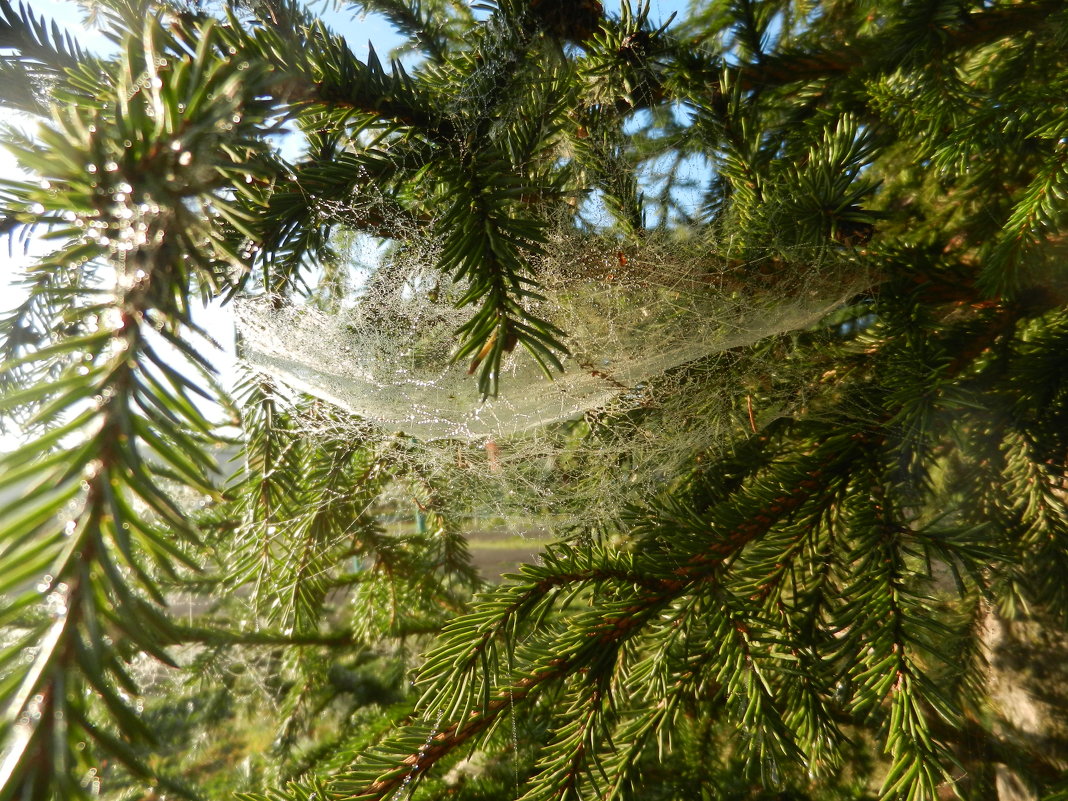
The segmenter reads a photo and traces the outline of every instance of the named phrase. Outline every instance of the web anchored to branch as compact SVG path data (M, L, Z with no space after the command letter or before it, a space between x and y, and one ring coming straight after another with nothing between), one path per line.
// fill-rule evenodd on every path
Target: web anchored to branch
M519 348L503 362L500 396L482 402L466 363L453 363L454 332L471 314L452 305L461 290L433 271L433 248L411 248L393 255L350 297L330 311L308 305L278 307L267 297L242 302L238 307L244 359L255 368L350 412L361 430L371 423L385 435L405 439L409 455L433 474L449 469L450 483L471 483L458 497L488 500L496 514L530 513L533 508L567 516L564 507L618 495L621 484L647 491L696 454L716 449L727 438L786 412L803 401L797 387L781 380L789 370L780 350L746 348L760 342L808 328L870 283L849 259L821 254L822 265L791 265L778 256L742 263L715 241L650 236L636 246L571 231L553 235L534 268L540 288L533 312L569 334L564 374L550 381ZM308 418L309 431L323 435L338 425L336 415L325 422ZM567 499L555 497L562 474L581 471L582 481L566 480ZM598 421L612 421L598 437Z
M608 408L616 412L660 404L678 388L659 380L678 367L776 335L808 327L866 286L863 278L829 266L815 282L809 273L784 274L769 263L734 264L692 245L676 246L656 241L628 250L599 240L561 237L539 268L544 300L537 301L537 313L568 333L569 356L564 374L550 381L518 350L505 360L500 396L482 402L465 364L452 363L453 332L470 314L448 302L457 293L416 258L385 268L391 275L375 275L354 302L331 314L312 307L274 307L268 297L245 301L238 306L244 357L249 364L299 389L335 404L389 432L399 431L422 440L476 440L511 436Z

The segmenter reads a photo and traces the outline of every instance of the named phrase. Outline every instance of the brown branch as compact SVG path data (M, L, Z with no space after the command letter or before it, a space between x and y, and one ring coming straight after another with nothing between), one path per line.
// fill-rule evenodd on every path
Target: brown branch
M818 471L811 471L810 476L773 503L774 513L744 522L728 533L708 552L691 557L688 563L676 570L678 580L641 578L647 592L634 599L632 605L614 615L605 617L581 646L568 656L555 658L541 671L521 679L495 696L480 710L470 713L466 722L455 723L434 736L427 745L403 759L400 766L426 771L442 758L489 728L501 713L530 697L549 682L564 678L580 670L591 657L600 657L606 648L615 648L621 642L639 632L646 621L686 591L694 583L708 580L726 559L768 531L777 520L794 510L819 489ZM552 576L534 584L522 600L564 584L601 577L632 581L636 578L626 571L593 569ZM365 787L353 791L352 799L383 799L397 791L410 773L395 771ZM521 605L521 601L512 605L513 610Z
M424 746L401 761L398 767L417 768L422 773L460 746L487 730L503 712L532 696L544 685L552 681L564 678L581 669L591 659L601 659L606 648L616 648L621 642L640 630L645 620L654 615L676 596L675 582L666 582L667 590L655 595L651 594L636 600L636 615L619 618L608 618L593 630L585 641L568 656L554 658L549 664L533 675L522 678L513 685L496 694L481 710L471 711L466 722L452 724L434 736ZM352 801L378 799L389 797L403 786L412 772L395 771L363 788L351 790Z
M817 80L842 75L859 68L875 72L889 72L901 65L901 59L888 47L885 33L855 41L833 50L792 53L769 57L754 66L743 67L738 70L738 79L743 90L758 90ZM1033 3L1001 7L967 15L956 25L931 29L941 43L936 54L941 56L990 43L1039 25L1064 7L1062 0L1041 0Z

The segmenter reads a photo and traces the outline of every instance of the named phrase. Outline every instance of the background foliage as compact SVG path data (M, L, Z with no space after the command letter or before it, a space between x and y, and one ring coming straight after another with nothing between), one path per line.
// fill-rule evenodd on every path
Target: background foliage
M449 0L373 0L356 5L383 14L408 38L406 63L357 59L345 40L291 0L179 5L104 0L89 7L116 46L114 56L91 56L29 8L0 0L3 102L42 120L34 141L10 131L6 142L35 178L0 180L0 225L16 243L33 232L49 249L22 277L26 299L4 316L0 411L30 439L0 459L0 593L1 799L220 798L237 789L251 799L552 798L1063 798L1068 743L1063 714L1068 523L1064 505L1068 410L1064 203L1068 188L1068 12L1060 1L694 0L688 14L660 27L640 5L607 15L596 0L500 0L475 7ZM735 291L843 264L874 279L823 323L738 350L739 363L761 354L778 365L731 388L681 380L682 393L727 393L736 400L723 449L682 454L677 475L656 476L656 490L609 498L516 574L488 587L475 573L447 474L419 469L406 438L373 430L309 438L301 421L343 414L252 372L231 395L218 386L194 309L201 300L265 293L276 305L343 303L344 238L363 233L392 243L437 242L435 270L464 287L456 303L472 313L455 334L454 359L466 361L483 397L496 394L512 350L553 374L566 367L567 333L539 315L538 257L559 225L623 252L647 240L728 242ZM625 421L590 413L561 434L594 445ZM577 490L596 457L553 475L559 494ZM763 419L753 415L789 387L788 411ZM295 157L277 146L283 130L303 142ZM593 230L591 202L611 220ZM190 597L197 615L174 613Z

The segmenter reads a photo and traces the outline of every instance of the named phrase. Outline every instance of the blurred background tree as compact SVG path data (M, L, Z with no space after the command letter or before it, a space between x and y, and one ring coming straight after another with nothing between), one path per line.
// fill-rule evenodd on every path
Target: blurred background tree
M14 243L45 243L20 281L25 297L4 316L0 411L26 443L0 457L0 703L0 799L156 798L337 799L471 798L1054 799L1068 798L1065 457L1068 435L1065 197L1068 193L1068 11L1061 1L937 0L699 0L666 21L641 4L605 10L597 0L376 0L351 6L385 16L405 39L395 62L360 58L306 7L284 0L214 5L101 0L86 7L116 48L94 56L28 7L0 0L1 90L6 106L41 119L33 137L9 130L6 143L33 178L0 180L0 226ZM287 385L286 376L250 368L231 391L217 377L198 305L254 297L276 315L363 315L363 339L309 341L328 360L379 358L369 332L414 331L402 355L420 370L441 344L473 390L470 407L490 410L530 364L560 383L529 382L520 393L547 395L582 373L601 391L541 425L492 436L415 437L337 401L339 388ZM492 525L551 528L556 540L515 574L478 576L466 535ZM600 321L623 344L610 302L650 321L633 324L655 355L594 355L561 318ZM512 504L499 520L479 512L479 494ZM357 241L378 248L358 271L351 256ZM257 353L255 336L243 333L238 356Z

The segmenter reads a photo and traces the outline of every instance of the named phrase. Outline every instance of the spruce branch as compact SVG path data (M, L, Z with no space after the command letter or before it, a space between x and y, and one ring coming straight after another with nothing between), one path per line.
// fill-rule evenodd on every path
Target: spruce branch
M4 370L27 364L59 365L57 376L3 398L6 409L44 398L33 419L49 433L2 459L33 487L4 518L2 559L5 565L22 564L9 588L35 574L40 576L42 616L23 644L37 642L34 659L6 674L2 688L4 755L0 777L0 797L87 797L98 780L82 781L96 750L116 760L135 775L191 798L197 794L152 770L139 749L155 737L137 715L130 696L140 691L127 666L139 652L173 666L164 647L175 639L157 577L195 568L200 538L161 476L214 498L212 458L205 453L214 427L192 399L213 397L198 381L175 369L160 353L160 341L169 342L205 384L212 385L210 364L188 341L200 331L189 315L197 279L211 285L210 273L195 270L200 253L183 258L175 244L192 233L186 203L201 197L213 184L200 165L178 174L158 175L193 161L180 155L182 145L203 159L218 116L243 111L246 129L264 121L255 71L239 77L236 64L205 79L218 100L210 109L198 103L206 88L197 74L217 39L209 26L199 55L184 53L157 22L149 22L143 34L125 39L129 69L114 76L122 115L108 118L100 108L80 109L40 133L52 149L22 155L61 188L54 195L39 185L9 185L5 202L54 214L75 207L97 232L91 245L67 228L67 242L44 263L62 270L76 260L110 264L115 287L95 286L89 301L62 285L54 302L66 302L73 327L27 349ZM164 85L130 73L139 65L151 75L168 65L178 78L169 94L160 93ZM131 195L149 202L134 228ZM226 170L237 149L223 153L218 168ZM95 722L103 710L113 722L105 727ZM93 745L82 753L76 746L83 739ZM175 112L180 102L188 113L184 119ZM55 291L38 283L37 293Z

